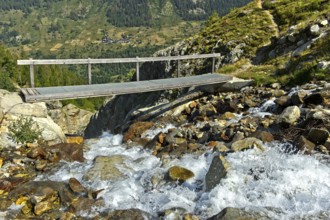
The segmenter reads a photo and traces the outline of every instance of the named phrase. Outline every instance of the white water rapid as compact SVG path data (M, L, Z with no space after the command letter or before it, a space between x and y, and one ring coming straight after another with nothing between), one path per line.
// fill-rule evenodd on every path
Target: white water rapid
M246 208L252 210L262 210L273 219L284 219L317 214L323 211L330 210L330 167L329 163L312 156L283 153L283 144L274 142L265 146L264 153L257 149L253 149L242 152L232 153L226 157L230 164L230 168L225 179L209 193L203 193L203 180L214 155L210 152L197 156L187 154L181 159L170 160L165 165L149 151L138 146L129 148L122 144L122 135L105 134L99 139L86 141L89 148L84 155L88 162L82 163L64 163L62 168L47 178L56 181L67 181L72 177L77 178L84 186L95 190L104 189L98 196L104 198L106 205L103 209L122 209L137 208L153 214L172 208L183 208L188 212L198 214L202 220L220 212L223 208L230 207ZM91 181L85 181L81 178L91 166L95 157L100 155L104 156L121 155L127 156L126 164L133 169L123 171L128 178L114 182L95 179ZM155 185L151 183L153 178L157 176L161 179L172 165L179 165L187 168L194 172L195 177L181 185L177 183L162 181ZM92 217L98 210L93 213L84 213ZM46 177L41 176L37 179L45 179ZM271 207L276 208L269 210L265 207Z

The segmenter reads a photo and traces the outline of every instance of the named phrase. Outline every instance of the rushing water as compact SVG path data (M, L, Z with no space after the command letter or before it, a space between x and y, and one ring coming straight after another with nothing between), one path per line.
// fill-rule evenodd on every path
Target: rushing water
M234 207L260 210L267 207L276 208L271 210L265 210L270 217L281 219L317 214L320 212L330 210L330 167L327 162L323 162L315 157L298 154L290 154L283 152L284 144L274 142L266 145L264 153L257 149L253 149L242 152L232 153L225 158L231 163L227 175L218 186L208 193L203 193L203 180L213 157L213 153L207 152L200 156L188 154L179 159L170 160L164 165L158 157L152 156L151 152L138 146L129 148L122 144L122 135L105 134L100 139L87 141L88 149L85 153L86 163L64 163L62 168L47 178L54 181L68 181L72 176L81 181L84 186L95 190L104 189L99 195L105 199L107 209L122 209L137 208L153 214L172 208L182 208L191 213L196 213L203 219L216 214L226 207ZM100 155L104 156L121 155L127 155L126 164L133 169L123 171L128 177L116 182L95 180L87 182L82 178L88 169L92 167L93 159ZM195 177L182 184L163 181L159 181L159 184L152 184L152 178L157 177L161 180L169 168L174 165L179 165L187 168L195 173ZM85 213L85 215L93 215L93 213ZM46 179L42 175L39 179ZM149 137L153 134L149 133Z

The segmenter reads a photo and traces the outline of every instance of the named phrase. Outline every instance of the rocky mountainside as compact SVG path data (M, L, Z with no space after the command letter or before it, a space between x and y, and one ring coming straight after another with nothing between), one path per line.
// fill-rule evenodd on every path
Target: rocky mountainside
M200 53L221 53L221 58L216 61L217 72L234 75L243 78L254 79L257 84L268 84L274 82L280 82L285 85L294 85L314 79L328 79L330 55L329 32L330 6L321 0L315 0L307 3L303 1L280 0L275 2L256 0L241 8L233 10L227 15L223 17L214 16L210 17L205 28L201 32L170 47L155 53L154 56L173 56ZM121 132L123 129L114 129L113 123L119 128L130 120L134 111L163 101L168 102L177 96L186 92L182 90L170 95L165 93L156 95L156 93L150 94L146 93L137 95L116 97L105 105L94 117L85 134L90 138L94 134L101 134L101 130L107 130ZM162 63L147 63L141 66L142 79L152 79L174 77L177 72L177 62L164 62ZM209 60L197 60L184 62L180 70L182 76L209 72L213 63ZM295 16L291 16L292 10L296 11Z

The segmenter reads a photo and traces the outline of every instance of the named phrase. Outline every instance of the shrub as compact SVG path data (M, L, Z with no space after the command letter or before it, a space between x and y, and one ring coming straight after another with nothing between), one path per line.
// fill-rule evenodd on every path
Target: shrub
M20 117L17 121L13 122L9 127L9 136L17 143L21 143L23 144L28 143L32 143L40 138L42 131L42 130L39 126L39 125L34 122L31 117Z
M4 73L0 72L0 89L2 89L7 90L12 92L16 90L16 89L8 75Z

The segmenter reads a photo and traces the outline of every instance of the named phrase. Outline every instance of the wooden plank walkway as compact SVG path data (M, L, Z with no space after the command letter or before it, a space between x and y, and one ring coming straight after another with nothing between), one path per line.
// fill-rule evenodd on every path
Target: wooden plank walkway
M171 89L188 87L224 83L232 79L233 77L225 75L217 74L205 74L202 75L186 77L163 79L142 81L118 83L98 84L89 85L69 86L48 87L32 88L22 88L21 91L23 93L26 102L33 102L57 100L74 99L96 97L124 94L138 93Z

